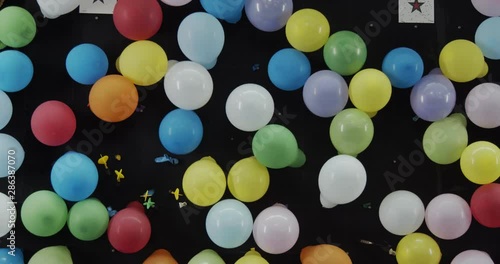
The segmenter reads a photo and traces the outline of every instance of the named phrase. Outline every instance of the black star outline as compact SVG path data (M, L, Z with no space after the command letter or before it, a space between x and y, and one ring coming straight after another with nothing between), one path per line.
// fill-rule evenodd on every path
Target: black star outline
M104 4L104 0L93 0L93 3L100 2Z

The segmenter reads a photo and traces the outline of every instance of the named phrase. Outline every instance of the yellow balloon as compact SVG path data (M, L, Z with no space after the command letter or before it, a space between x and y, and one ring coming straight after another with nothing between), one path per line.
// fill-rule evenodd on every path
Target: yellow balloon
M194 204L201 207L205 207L210 206L216 203L221 199L225 192L226 186L226 179L225 174L221 167L216 162L212 157L205 157L190 165L184 174L182 185L185 196Z
M268 189L270 181L269 173L267 168L258 162L256 158L253 156L251 157L242 159L232 166L228 175L228 187L232 195L237 199L243 202L253 202L258 200L264 196Z
M349 98L356 108L367 113L377 112L387 105L392 95L392 87L389 79L382 71L375 69L365 69L360 71L354 75L349 85Z
M482 78L486 76L487 75L489 71L489 67L487 63L485 61L482 71L478 77L478 78Z
M330 33L330 26L326 17L320 12L314 9L307 8L296 11L287 21L285 31L287 39L291 46L296 49L303 52L312 52L320 49L327 43Z
M477 78L483 70L485 61L484 56L480 48L474 43L468 40L460 39L449 42L442 50L439 57L439 66L443 74L448 78L453 81L462 83L471 81Z
M500 149L493 143L485 141L477 141L466 147L461 156L460 161L460 165L462 172L467 179L474 183L483 185L491 183L497 180L500 176Z
M154 42L147 40L142 40L138 41L135 41L125 48L119 57L117 70L118 68L122 75L133 81L136 85L145 86L153 85L161 80L166 74L168 66L168 58L163 48Z
M253 247L250 251L245 254L246 255L236 261L235 264L268 264L270 263L263 258L261 256Z
M441 251L436 241L429 236L425 234L421 233L412 233L402 238L398 244L396 250L396 257L398 264L439 264L441 259L442 255Z

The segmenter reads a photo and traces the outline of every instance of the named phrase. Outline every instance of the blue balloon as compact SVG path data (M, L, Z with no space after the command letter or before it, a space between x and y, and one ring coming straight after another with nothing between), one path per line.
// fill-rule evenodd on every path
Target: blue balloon
M203 135L203 126L201 120L195 112L190 110L176 109L166 115L160 124L159 133L160 140L163 146L170 152L177 155L182 155L190 153L196 149L201 143Z
M246 242L252 233L253 227L253 218L250 211L246 205L239 201L234 199L226 199L215 204L208 213L206 219L206 230L208 235L212 242L213 242L220 247L228 249L237 248Z
M98 182L98 171L93 161L85 155L74 151L69 151L59 158L52 167L51 176L51 183L54 190L60 197L68 201L76 202L81 201L89 197L96 189Z
M108 59L104 51L99 47L93 44L84 43L74 47L67 56L66 61L66 68L71 78L78 83L85 85L92 85L98 80L106 75L109 65Z
M245 6L245 0L200 0L202 6L206 12L210 14L219 19L221 19L229 23L237 23L241 19L244 6Z
M385 57L382 64L382 71L387 75L391 82L392 86L399 88L409 88L413 86L422 78L424 70L424 64L422 59L420 55L415 51L409 48L403 47L402 47L391 50Z
M475 41L476 45L480 48L483 53L485 57L494 60L500 60L500 17L492 17L483 21L479 26L476 31L475 37Z
M23 53L16 50L7 50L0 53L0 90L3 90L5 92L17 92L22 90L27 87L33 78L34 70L33 64L29 57Z
M268 74L271 81L277 88L287 91L293 91L303 87L305 83L311 74L311 65L306 55L296 49L286 48L275 53L271 58L268 65Z
M0 248L0 264L24 264L24 257L22 249L15 247L17 248L12 249L8 248Z

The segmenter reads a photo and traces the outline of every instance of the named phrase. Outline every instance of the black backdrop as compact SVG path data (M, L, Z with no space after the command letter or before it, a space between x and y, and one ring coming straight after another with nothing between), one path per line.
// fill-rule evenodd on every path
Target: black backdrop
M298 169L271 170L271 185L266 195L259 202L247 204L255 218L260 211L277 202L286 204L299 220L301 231L298 242L293 249L282 255L262 254L271 263L300 263L299 254L302 247L320 243L335 243L348 252L354 263L396 263L396 259L378 248L359 244L360 239L389 243L395 248L400 238L385 231L378 219L378 204L392 190L383 175L387 171L397 173L400 158L408 160L411 155L422 155L418 143L429 123L421 120L415 121L409 102L410 90L395 89L389 104L374 119L375 137L368 149L358 156L368 172L368 182L364 193L354 202L331 209L321 209L317 179L322 164L337 153L330 142L328 131L331 120L312 116L303 103L301 90L285 92L273 87L267 75L267 62L276 51L289 46L283 29L272 34L256 30L244 16L238 24L223 23L227 40L216 67L210 72L214 81L214 93L209 103L197 112L202 120L205 130L203 141L194 153L179 157L180 165L154 164L154 158L166 153L158 138L158 126L165 114L174 109L165 94L162 81L156 87L140 88L141 105L147 106L143 113L135 113L130 119L116 124L113 132L103 135L102 143L93 144L89 156L96 162L100 154L110 155L110 167L121 166L127 178L120 184L99 165L100 175L99 185L93 196L117 210L122 209L128 202L136 200L147 189L154 188L156 207L147 211L153 232L150 242L140 253L129 255L113 252L106 236L92 242L82 242L72 237L66 227L54 237L39 238L27 233L18 218L16 233L16 245L24 249L26 261L39 249L53 245L65 245L69 247L75 263L140 263L156 249L167 248L180 263L185 263L202 249L211 248L217 251L227 263L233 263L255 244L251 238L241 247L231 250L222 249L211 243L205 231L204 222L208 209L197 210L188 217L179 210L178 202L167 191L181 186L183 172L193 162L206 155L213 156L226 171L235 161L251 155L250 141L253 134L239 131L228 122L224 112L225 101L231 90L242 84L252 82L265 86L273 95L277 111L273 122L286 125L296 136L300 146L308 157L306 165ZM84 132L99 127L100 121L87 109L89 86L79 85L71 80L65 69L65 57L72 47L85 42L97 44L106 52L110 61L109 74L115 73L114 61L123 49L131 42L120 35L114 27L111 15L83 15L76 12L51 20L44 20L35 1L6 0L6 5L18 5L27 9L37 18L38 30L35 40L22 50L34 62L35 74L30 85L23 91L9 94L14 106L14 115L9 125L2 132L16 137L26 149L26 159L17 174L17 192L18 212L24 199L35 190L51 189L49 177L52 164L70 148L76 149L80 141L89 141ZM363 32L372 32L368 45L368 57L365 67L380 69L383 57L393 48L405 46L415 49L425 61L425 74L437 66L440 49L449 41L460 38L472 40L477 27L486 17L479 14L468 0L452 1L436 1L436 24L399 24L395 14L386 25L381 26L374 14L387 8L387 1L347 1L301 0L294 2L294 10L308 7L320 10L329 20L332 32L359 29ZM467 181L461 173L458 162L447 166L439 166L426 159L422 164L414 167L414 172L395 188L415 192L426 203L439 194L449 192L458 194L468 201L477 186ZM49 100L60 100L69 105L77 115L77 131L71 141L60 147L47 147L36 141L30 129L31 114L38 105ZM474 220L470 229L462 238L451 241L437 240L443 253L442 263L450 263L452 258L463 250L474 249L487 251L499 263L500 231L483 227ZM169 59L185 60L176 41L177 28L184 17L195 11L204 11L197 0L185 6L173 8L162 4L164 21L159 33L151 38L166 50ZM468 122L469 142L486 139L498 145L498 129L481 129ZM466 93L480 81L457 85L457 112L462 111ZM322 57L322 51L306 54L311 62L313 72L327 68ZM498 82L500 63L490 61L490 81ZM1 178L0 191L5 193L7 181ZM122 159L119 164L111 157L121 153ZM260 70L252 71L253 64L260 64ZM424 224L419 231L430 234ZM228 190L223 198L232 198Z

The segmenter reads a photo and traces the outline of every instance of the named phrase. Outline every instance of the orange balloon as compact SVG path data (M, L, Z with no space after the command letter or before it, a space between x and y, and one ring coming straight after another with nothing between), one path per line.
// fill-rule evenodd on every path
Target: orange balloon
M91 89L89 96L89 105L92 112L100 119L107 122L120 122L130 117L135 111L138 105L138 92L132 81L120 75L107 75L98 80Z
M300 255L300 259L302 264L352 264L351 260L347 253L338 247L332 245L326 244L322 244L314 246L308 246L302 249Z
M159 249L155 251L142 263L145 264L178 264L178 263L173 257L170 252L164 249Z

